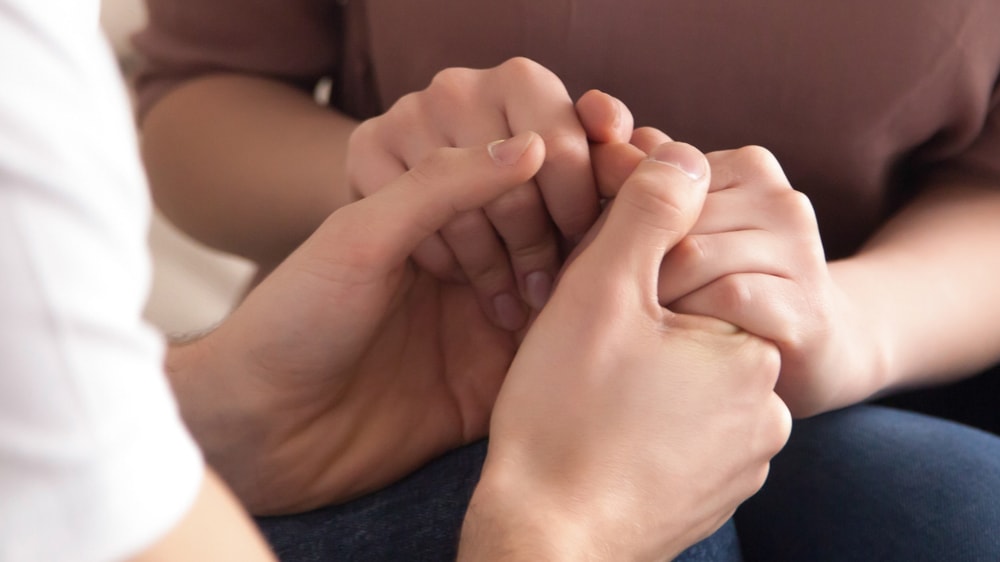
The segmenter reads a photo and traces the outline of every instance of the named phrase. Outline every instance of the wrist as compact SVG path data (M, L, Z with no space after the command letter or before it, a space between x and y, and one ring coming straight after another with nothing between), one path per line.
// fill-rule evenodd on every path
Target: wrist
M463 526L459 554L460 562L500 561L508 562L544 560L553 561L633 561L673 559L689 545L680 533L672 536L660 536L643 530L645 521L630 519L622 509L622 503L601 493L594 495L569 483L570 478L545 481L529 461L517 456L499 460L491 443L492 458L488 455L481 477L471 500Z
M165 369L186 425L205 455L207 461L238 491L244 478L239 475L240 467L251 466L259 448L266 440L269 428L264 413L266 406L263 396L257 396L233 376L238 374L238 368L225 364L228 355L220 351L212 333L193 340L171 344L166 355Z
M585 532L581 513L577 518L567 517L565 511L544 500L545 496L535 493L525 479L517 479L501 470L484 468L483 475L473 495L463 524L458 558L460 562L502 561L507 562L545 560L556 562L566 560L613 560L606 546L595 544L594 536Z
M848 379L853 381L852 387L847 390L849 403L857 402L877 395L892 384L895 369L891 341L891 331L884 321L890 312L883 310L884 300L870 295L874 279L862 260L856 257L829 263L829 270L834 282L837 299L836 308L843 319L841 323L841 339L845 341L839 348L845 355L842 367L852 374Z

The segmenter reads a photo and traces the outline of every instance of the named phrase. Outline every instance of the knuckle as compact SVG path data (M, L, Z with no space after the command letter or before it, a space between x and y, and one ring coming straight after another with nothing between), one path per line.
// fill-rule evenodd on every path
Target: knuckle
M375 119L401 118L404 116L410 116L418 114L421 110L422 106L422 92L411 92L400 97L382 117Z
M666 190L651 178L643 176L637 177L633 176L633 180L623 188L616 201L620 201L637 211L640 216L646 217L651 224L664 225L678 225L684 222L688 210Z
M508 59L497 68L501 73L532 82L550 82L555 81L561 85L562 83L554 73L539 63L531 59L520 56Z
M793 225L799 228L814 230L818 229L818 222L814 208L809 197L804 193L790 188L789 190L782 192L779 204L783 210L784 215L788 217L793 221Z
M353 198L359 199L368 196L377 191L380 186L373 182L369 162L370 155L385 150L377 138L379 125L374 118L360 123L352 132L348 139L347 151L344 167L344 175Z
M747 145L732 152L733 161L742 168L744 177L753 177L764 178L772 180L778 178L787 186L783 170L778 160L770 150L758 145Z
M476 87L481 71L465 68L452 67L437 72L432 79L430 84L424 91L424 103L429 103L431 100L446 108L453 108L455 104L464 105L475 95Z
M747 145L735 150L734 156L742 163L754 167L769 167L777 163L777 160L771 151L759 145Z
M696 236L686 236L675 245L671 250L669 256L671 263L676 265L680 270L697 267L697 264L708 262L708 255L706 247L700 237Z
M760 344L762 348L760 363L761 371L769 376L769 379L765 385L768 389L773 389L780 372L782 362L780 350L777 346L769 342L761 340Z
M577 134L569 132L543 134L546 152L545 163L554 162L576 164L583 164L589 161L589 146L582 131Z
M373 118L364 121L357 125L348 137L348 144L349 150L358 146L367 146L372 144L375 138L379 125L379 118Z
M741 316L754 305L754 293L749 285L741 275L729 275L719 279L716 283L716 297L721 308Z
M778 347L769 341L754 337L754 346L753 355L756 366L755 373L755 379L758 383L760 388L769 392L773 390L779 378L782 363L780 351Z
M782 362L779 348L772 342L748 332L741 331L742 339L735 348L736 354L739 358L739 364L745 366L753 375L751 381L754 387L771 391L777 381Z
M745 496L749 497L755 494L761 490L766 482L770 471L770 463L764 463L751 474L749 485L748 492Z
M770 456L773 456L783 449L790 437L792 431L793 423L792 415L790 410L783 400L772 392L771 397L773 408L774 424L773 439L769 451Z

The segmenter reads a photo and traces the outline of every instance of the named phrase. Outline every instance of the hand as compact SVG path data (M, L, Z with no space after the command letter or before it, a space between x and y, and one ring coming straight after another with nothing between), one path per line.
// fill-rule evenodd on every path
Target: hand
M651 151L655 158L675 165L644 160L625 183L595 237L567 267L552 297L530 329L507 376L493 414L490 446L481 482L473 498L463 536L463 552L470 561L480 549L536 547L535 559L667 559L718 528L744 499L755 493L764 482L771 457L784 445L790 430L789 412L773 391L779 368L778 352L771 344L716 319L674 313L658 304L657 291L672 287L659 271L664 256L693 227L710 181L704 156L689 146L670 142ZM679 169L704 174L696 181Z
M483 144L531 129L541 134L547 149L546 161L538 175L478 209L466 210L418 246L413 258L423 269L442 280L467 281L472 285L487 316L497 325L513 332L524 327L531 309L539 311L549 295L554 278L561 266L560 239L578 240L598 216L599 208L588 150L588 141L573 103L561 81L549 71L528 59L514 58L491 70L452 68L440 72L426 89L403 97L385 114L361 124L350 139L347 164L349 184L359 198L369 196L425 158L434 149L447 146L463 147ZM592 92L584 96L578 106L597 137L629 139L633 119L623 104L604 94Z
M417 244L461 212L478 208L528 180L544 162L544 146L539 136L529 131L492 148L440 149L371 197L338 210L313 235L251 293L240 307L215 331L195 343L177 349L168 366L187 421L210 461L251 511L260 514L300 511L363 494L391 483L442 452L484 436L495 396L516 349L513 335L492 325L480 310L471 287L442 282L407 259Z
M665 258L661 271L660 301L678 312L709 316L730 322L760 337L773 341L781 349L782 365L777 391L796 417L804 417L852 403L867 397L853 382L851 373L864 372L866 347L866 329L845 296L839 291L826 263L814 211L806 196L792 188L774 156L759 146L708 154L713 177L704 209L693 229ZM668 137L653 128L637 129L631 141L641 151L650 150Z

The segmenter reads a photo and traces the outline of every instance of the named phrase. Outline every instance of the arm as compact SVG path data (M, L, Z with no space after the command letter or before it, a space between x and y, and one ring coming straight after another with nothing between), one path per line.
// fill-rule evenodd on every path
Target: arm
M883 227L856 256L830 264L831 275L857 309L865 311L864 322L869 323L878 347L878 367L860 394L871 394L911 387L944 383L975 373L996 362L1000 355L1000 317L990 311L1000 310L1000 294L997 283L1000 267L1000 194L998 187L968 178L950 177L936 182Z
M171 220L195 237L212 246L250 258L269 271L312 233L330 213L351 200L343 180L347 141L357 122L316 103L307 92L276 80L237 74L217 74L195 79L176 88L159 101L144 118L142 149L156 202Z
M221 0L209 6L190 0L149 0L150 24L137 43L152 64L138 82L145 140L144 152L158 204L175 223L207 244L249 257L269 271L316 228L329 213L352 200L371 195L441 146L474 146L530 130L539 132L549 149L547 163L535 179L479 209L465 213L420 245L414 253L417 264L442 279L470 283L480 296L480 304L496 324L514 332L524 326L529 307L537 310L544 303L558 269L562 238L575 241L589 228L599 211L586 137L565 87L557 76L532 61L518 57L489 70L443 69L424 90L400 98L385 115L369 120L352 135L356 122L312 102L305 90L326 74L338 75L338 31L350 36L354 22L333 3L306 0L248 5L231 0ZM601 130L608 136L630 133L631 116L618 101L612 125Z

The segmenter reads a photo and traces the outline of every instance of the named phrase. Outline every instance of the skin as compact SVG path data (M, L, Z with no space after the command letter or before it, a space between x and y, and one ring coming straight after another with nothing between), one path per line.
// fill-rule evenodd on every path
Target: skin
M782 352L782 372L776 389L796 417L806 417L902 389L954 381L984 369L1000 358L1000 338L983 336L1000 331L1000 321L976 312L977 307L1000 305L990 272L1000 269L1000 260L980 251L984 244L1000 243L1000 230L993 219L1000 214L1000 194L971 177L932 177L929 188L887 224L855 256L834 262L826 262L813 210L807 198L792 188L773 155L759 146L708 154L714 176L704 211L688 237L664 259L663 277L677 280L671 288L661 288L660 300L678 311L720 318L776 343ZM664 133L650 128L637 129L630 143L596 147L595 155L602 194L612 194L623 176L651 148L669 139Z
M719 320L673 313L656 299L662 256L696 223L711 178L703 155L690 146L668 142L626 180L606 219L598 223L562 275L551 300L527 334L518 354L499 339L477 341L477 356L505 356L496 381L479 365L465 363L459 338L441 337L450 323L502 332L486 320L469 285L449 285L423 272L409 256L420 242L463 211L477 208L525 182L544 162L544 144L535 133L522 133L501 146L439 150L374 195L337 212L252 293L220 327L200 340L169 350L168 370L185 419L211 462L243 503L259 514L297 511L342 500L401 476L443 450L484 434L489 423L492 434L488 457L462 534L461 560L530 559L664 559L715 531L744 499L761 487L771 458L787 440L791 416L773 390L780 362L775 347ZM603 297L599 306L582 308L577 303L595 292ZM696 180L676 167L684 161L702 169ZM592 282L597 270L606 274L599 284Z
M335 111L317 106L306 93L273 81L237 75L215 75L182 85L159 102L143 119L143 153L157 205L180 227L207 244L255 260L265 275L337 208L371 194L442 146L476 146L528 130L537 131L548 148L541 172L518 188L481 208L461 214L415 250L416 262L440 279L466 281L475 288L483 310L495 324L512 332L523 328L531 311L537 311L545 302L562 261L561 246L580 239L600 212L585 130L563 83L547 69L528 59L515 58L488 70L448 69L439 73L425 90L402 97L384 115L359 125ZM616 109L605 136L625 141L631 133L631 114L618 101L582 105L583 111L605 111L608 104ZM216 219L223 212L227 221Z
M383 116L367 121L357 128L350 139L347 157L347 179L354 198L366 197L419 162L436 147L482 144L526 130L538 131L547 145L546 163L532 180L474 211L465 212L419 246L414 255L417 262L441 279L467 280L479 294L484 310L498 326L514 331L523 327L528 315L521 302L538 311L544 305L561 264L560 239L578 240L596 219L599 207L589 156L588 139L565 87L553 73L526 58L514 58L493 69L482 70L451 68L438 73L427 88L400 98Z
M485 436L493 400L517 347L512 334L488 322L468 285L442 282L406 258L416 246L459 212L475 209L531 177L543 163L545 148L538 135L527 132L507 142L521 158L513 165L497 165L484 147L475 148L475 158L459 149L438 150L414 172L402 176L375 195L336 212L284 264L252 291L230 319L202 340L175 349L167 362L177 394L191 398L181 408L210 461L254 513L265 514L296 512L347 499L384 487L442 452ZM201 372L222 373L207 384ZM240 388L241 400L221 399Z

